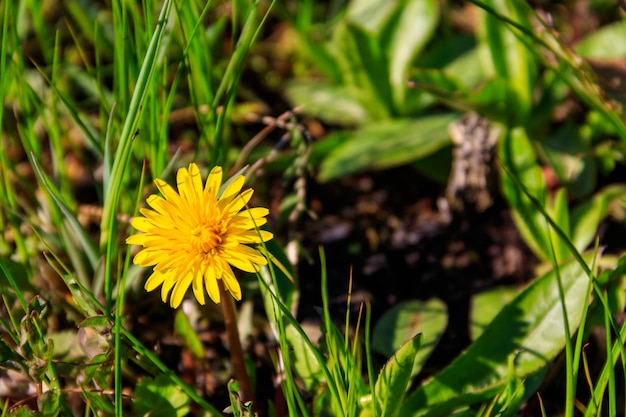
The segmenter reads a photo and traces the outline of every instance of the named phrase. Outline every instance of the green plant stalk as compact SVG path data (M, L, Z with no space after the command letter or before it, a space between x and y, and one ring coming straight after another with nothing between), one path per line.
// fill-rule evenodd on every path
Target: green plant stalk
M370 300L366 300L366 307L365 330L365 349L367 368L368 380L370 392L370 404L376 404L375 385L375 380L377 375L374 371L372 356L371 345L371 305L369 301Z
M118 282L115 315L115 323L113 328L114 340L114 385L115 407L116 417L123 417L123 412L122 391L123 387L122 383L121 338L122 321L125 296L126 280L127 274L124 272ZM127 253L125 258L124 271L127 271L130 263L130 245L127 248Z
M613 372L613 368L616 364L618 358L624 356L624 348L622 342L617 342L613 344L611 352L608 357L612 358L612 361L607 360L605 363L601 373L598 378L593 392L586 409L585 417L590 417L599 415L599 409L597 405L601 406L603 397L606 387ZM618 336L616 338L622 340L626 335L626 322L622 327Z
M122 184L125 171L130 159L131 153L132 140L135 136L135 130L142 113L142 107L147 94L147 88L154 70L160 45L164 36L172 4L172 0L165 0L163 4L156 28L149 45L137 80L137 84L132 96L127 116L124 123L118 147L110 173L105 165L104 187L105 191L103 212L101 222L100 248L106 247L107 256L113 254L117 245L116 232L116 213L122 189ZM107 302L106 309L107 315L110 311L111 295L112 288L111 283L111 272L113 258L108 257L105 266L105 298ZM105 156L109 155L109 148L105 146Z
M290 415L291 415L297 410L294 398L300 408L300 414L295 414L295 416L308 417L308 411L300 394L293 376L291 364L291 358L289 355L290 349L284 321L282 319L276 319L277 330L279 339L280 353L285 376L285 381L281 385ZM276 305L284 312L287 307L283 308L284 304L270 288L264 277L259 272L258 277L259 281L265 285L265 289L271 294L275 301L273 314L276 318L280 316L276 310ZM268 268L272 281L273 289L279 288L273 263L269 261ZM301 328L292 316L287 316L290 325L302 334L303 333ZM271 260L271 256L264 242L262 244L264 255ZM305 340L309 343L309 338Z
M577 335L573 358L580 358L582 355L585 332L581 326ZM573 364L572 374L573 378L577 380L580 364L580 360L576 360ZM589 304L586 304L584 307L581 318L581 323L586 323L589 312ZM590 279L587 286L587 299L591 299L592 287L592 283ZM595 255L599 253L599 239L596 239L596 242L594 250ZM597 257L597 255L594 258L594 265L592 265L592 270L595 270L595 260Z
M554 267L558 284L559 295L563 317L565 340L566 383L566 390L565 411L564 415L567 417L573 417L576 391L576 380L573 373L573 361L572 346L569 321L565 297L565 293L555 250L554 251L553 239L548 226L546 224L551 251L553 266ZM584 322L584 318L580 320Z
M124 267L124 271L121 275L121 279L118 283L116 305L113 330L114 338L114 382L115 408L116 416L119 417L123 416L122 391L123 387L122 383L121 338L123 326L122 320L125 295L126 281L131 258L130 253L130 246L127 246ZM145 170L145 163L142 168L139 189L143 189ZM139 207L142 195L141 191L138 191L135 203L135 207Z
M8 14L11 9L12 0L6 0L3 12L4 17L2 27L2 36L0 42L0 50L5 51L5 53L0 54L0 73L4 75L0 79L0 97L6 97L6 93L8 80L7 73L7 55L9 55L8 46L8 23L11 19L8 18ZM9 190L12 190L11 183L5 170L8 170L8 160L3 146L0 152L0 182L3 186L0 189L0 202L4 205L6 204L14 208L14 197ZM0 210L0 230L6 230L5 223L4 210ZM3 125L4 106L0 106L0 133Z
M324 328L326 335L326 341L327 349L329 353L329 357L334 363L332 370L333 381L337 384L337 382L341 382L341 390L335 385L337 394L335 398L338 403L342 415L346 415L347 409L347 400L345 397L345 387L341 375L341 371L339 367L339 356L336 350L336 344L333 337L332 322L330 315L327 287L327 281L326 262L324 250L321 246L319 250L321 269L321 282L322 300L324 316L323 320L324 324Z
M222 279L217 279L226 330L229 343L229 348L232 365L234 370L235 376L239 383L243 403L253 401L253 406L256 410L254 391L247 371L245 358L241 344L237 323L237 318L233 299L230 293L226 290Z
M607 368L609 372L608 379L608 390L609 398L608 405L609 411L608 415L613 416L617 416L616 405L617 401L616 392L616 385L614 367ZM613 363L614 361L612 353L612 341L610 328L610 324L608 319L611 315L611 311L604 310L604 315L605 321L604 325L605 329L606 345L607 356L606 361L608 363Z
M46 97L47 110L43 118L50 141L52 159L54 176L59 186L59 190L66 201L71 201L75 206L73 199L70 182L68 176L66 164L64 160L65 153L61 141L61 134L59 125L56 121L60 120L56 103L53 97ZM51 72L51 85L59 85L58 75L60 70L59 66L60 46L60 36L57 31L54 42L53 58Z
M105 189L103 214L101 224L102 233L101 233L100 245L113 244L110 237L114 229L114 221L121 191L125 169L130 158L130 152L135 130L142 112L142 105L147 94L147 88L154 70L158 50L163 39L171 8L172 0L165 0L162 7L157 24L146 53L137 81L136 87L132 96L127 115L121 133L117 151L110 171L106 170L104 189ZM109 153L107 148L104 153Z
M249 10L246 20L242 29L241 36L237 43L220 84L217 90L210 110L214 117L215 122L215 132L213 138L213 147L220 153L216 156L212 156L213 160L219 163L225 158L224 149L225 151L223 132L225 120L234 101L235 93L242 71L244 63L249 51L252 46L273 6L274 2L272 0L264 16L259 20L257 15L259 6L259 3L252 3L252 10ZM224 101L222 111L218 111L220 104L223 99Z
M293 316L290 310L274 292L270 287L268 282L263 279L258 280L270 294L278 307L282 313L284 318L288 321L299 334L304 342L315 357L316 360L320 365L321 370L326 380L328 388L335 401L339 401L339 391L336 382L326 364L326 359L313 344L297 321Z

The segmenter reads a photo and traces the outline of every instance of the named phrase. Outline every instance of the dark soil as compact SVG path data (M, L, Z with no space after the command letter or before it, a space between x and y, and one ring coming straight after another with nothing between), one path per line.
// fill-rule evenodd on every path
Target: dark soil
M338 323L344 322L351 269L353 281L351 310L357 315L360 302L368 299L372 306L372 324L394 304L405 300L439 298L447 304L449 316L447 330L423 373L428 374L440 368L456 356L469 344L468 324L470 300L475 293L498 285L521 284L532 278L537 261L524 244L514 226L504 202L496 199L494 205L482 213L453 213L450 217L438 210L437 202L446 187L426 179L410 167L402 167L381 172L349 177L335 183L310 186L311 206L316 209L319 219L304 222L303 242L315 260L311 263L302 262L299 269L302 298L300 303L299 320L320 319L316 307L321 306L320 269L317 245L324 247L329 285L328 292L332 305L332 312Z

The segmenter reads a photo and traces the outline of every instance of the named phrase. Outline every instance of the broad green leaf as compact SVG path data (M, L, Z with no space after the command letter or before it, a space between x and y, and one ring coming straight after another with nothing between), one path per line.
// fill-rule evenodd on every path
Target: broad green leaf
M526 187L529 193L545 206L547 190L541 169L536 160L536 154L524 129L519 127L509 131L504 139L500 141L499 154L502 162L507 169L521 183ZM542 213L537 210L530 200L519 187L517 183L510 177L508 172L503 172L502 178L503 193L512 209L512 217L520 233L531 250L542 260L551 260L551 248L548 233L548 225Z
M369 170L378 170L403 165L427 156L451 142L448 133L448 124L458 118L457 114L449 113L445 114L412 119L396 119L369 125L354 132L346 138L344 142L330 153L327 158L323 161L319 175L320 180L326 181L354 173Z
M395 106L399 109L403 107L406 84L407 72L417 54L421 51L430 38L438 22L439 13L438 4L435 0L404 0L396 2L389 2L385 0L355 0L350 3L347 11L346 20L366 30L372 37L376 38L381 50L389 64L389 81L393 88Z
M626 57L626 20L623 19L594 31L575 45L574 50L578 53L587 58L618 59Z
M492 64L496 74L502 79L507 81L507 113L511 123L515 124L526 121L533 104L533 93L536 75L536 64L534 54L521 40L531 41L525 35L511 25L492 13L484 11L477 27L479 37L488 47L490 59L483 62ZM484 2L498 14L508 18L526 28L531 28L528 18L525 14L525 9L516 3L516 0L489 0Z
M448 76L456 78L467 87L474 87L486 79L493 77L493 74L488 74L483 65L481 65L480 57L487 53L487 47L483 44L479 44L479 45L468 51L460 55L455 59L443 68L443 70Z
M430 39L438 23L439 11L438 2L434 0L404 0L393 18L388 23L390 40L382 47L388 56L389 68L389 76L395 108L400 114L404 113L407 90L408 71L416 57Z
M571 212L571 240L575 247L580 251L585 250L595 237L600 223L609 213L611 205L615 202L621 200L623 202L626 195L626 185L616 184L604 188L597 192L593 197L578 204Z
M367 111L371 121L387 119L391 114L391 93L388 78L388 71L386 58L381 50L377 39L360 26L347 22L343 22L337 28L334 34L333 40L329 47L335 58L341 70L343 85L348 89L349 95L357 99Z
M425 302L415 300L399 303L385 313L376 324L372 336L372 349L388 357L392 356L400 347L420 332L423 336L423 340L420 350L416 355L412 372L412 376L417 374L436 347L447 325L447 309L445 303L438 299L431 299Z
M519 290L512 287L497 287L474 295L471 300L470 313L470 335L472 340L476 340L483 332L502 309L515 297Z
M160 375L155 378L145 377L137 384L132 399L133 409L140 415L148 415L156 417L173 417L175 416L182 417L189 413L189 397L184 393L180 387L175 384L165 375Z
M422 337L419 333L402 346L386 363L376 381L374 389L374 401L375 415L379 417L394 417L399 415L403 416L407 414L399 414L400 409L410 384L415 358L419 350L422 343Z
M358 99L351 94L351 90L345 86L334 86L325 84L319 81L299 81L290 82L286 88L286 94L290 102L295 106L302 106L305 113L318 118L328 123L344 125L360 125L365 123L368 119L368 111Z
M401 411L402 416L440 416L449 414L458 407L486 401L499 392L509 379L509 358L514 357L515 374L523 380L542 371L562 349L565 343L564 320L556 273L552 270L528 286L502 310L478 339L446 368L426 382L408 397ZM573 260L561 265L559 269L570 330L570 334L576 331L588 300L586 290L589 277L585 273L577 261ZM590 262L591 256L586 256L586 261Z

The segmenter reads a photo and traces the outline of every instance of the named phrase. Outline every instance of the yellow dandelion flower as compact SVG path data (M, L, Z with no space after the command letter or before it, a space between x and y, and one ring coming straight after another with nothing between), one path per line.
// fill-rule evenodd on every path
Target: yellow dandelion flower
M163 303L170 295L170 305L174 308L178 307L190 285L199 304L205 304L205 290L215 303L220 303L220 294L217 280L222 280L225 287L235 299L241 300L241 289L231 266L247 272L257 272L260 265L267 265L267 258L256 249L246 245L269 241L274 236L270 232L258 229L266 220L269 210L265 208L244 209L253 194L252 188L241 192L245 178L241 175L234 177L219 196L222 179L222 170L219 166L212 169L203 188L201 175L196 164L191 163L188 168L179 169L176 178L178 193L161 178L154 181L162 196L152 194L146 201L152 209L142 208L139 212L145 217L133 217L132 226L141 232L127 238L125 243L144 246L142 250L134 257L133 262L141 266L155 266L145 285L145 289L150 292L160 286Z

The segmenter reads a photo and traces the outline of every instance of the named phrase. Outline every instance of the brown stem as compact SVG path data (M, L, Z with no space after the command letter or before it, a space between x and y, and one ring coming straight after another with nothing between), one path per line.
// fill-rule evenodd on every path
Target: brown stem
M222 279L217 279L225 323L230 350L230 354L235 376L239 383L241 398L243 402L253 401L253 409L255 409L255 398L254 393L246 367L245 360L239 336L236 313L233 299L231 295L225 288Z

